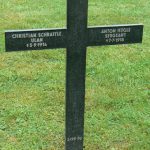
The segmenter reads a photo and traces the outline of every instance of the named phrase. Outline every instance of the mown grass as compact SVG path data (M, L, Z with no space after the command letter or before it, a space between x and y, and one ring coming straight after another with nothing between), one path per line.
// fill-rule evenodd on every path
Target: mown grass
M0 149L5 150L60 150L64 149L65 95L65 49L57 50L50 50L22 52L5 53L4 40L4 30L10 29L45 28L66 27L66 0L60 0L43 1L37 0L10 0L6 1L0 0L0 91ZM150 21L149 17L150 11L150 2L147 0L126 0L122 1L114 0L89 0L89 19L88 23L90 26L97 25L141 23L145 24L144 33L143 44L97 47L89 47L87 57L86 100L85 123L85 140L84 144L86 150L150 150L150 144L150 86L149 82L150 76L150 55L149 51L150 43Z

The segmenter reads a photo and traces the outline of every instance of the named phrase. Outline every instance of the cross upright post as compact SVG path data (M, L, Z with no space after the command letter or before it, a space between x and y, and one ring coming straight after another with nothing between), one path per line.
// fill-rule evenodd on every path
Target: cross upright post
M49 29L15 30L11 30L5 32L6 51L35 50L51 49L60 48L67 48L66 59L66 119L65 126L66 124L65 135L65 150L83 150L84 132L84 118L85 96L85 83L86 61L86 50L87 46L91 46L112 45L124 44L141 43L142 41L143 29L143 25L139 24L119 25L106 26L92 27L87 27L88 5L88 0L67 0L67 28L57 29Z
M67 26L68 36L67 43L68 41L67 48L67 56L66 85L66 150L82 150L83 148L84 119L85 95L85 78L86 62L87 32L87 17L88 1L86 0L68 0L67 3Z

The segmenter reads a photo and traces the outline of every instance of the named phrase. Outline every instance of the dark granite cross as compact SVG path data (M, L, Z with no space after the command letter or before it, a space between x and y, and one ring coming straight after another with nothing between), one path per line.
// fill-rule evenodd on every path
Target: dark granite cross
M109 26L91 27L87 28L87 24L88 0L67 0L67 28L61 29L44 29L13 31L6 31L5 35L6 39L6 51L32 50L38 50L56 48L67 48L67 53L66 60L67 58L66 81L66 123L65 140L66 144L65 149L68 150L83 150L84 128L84 118L85 96L85 82L86 60L86 50L87 46L113 45L119 44L142 43L143 25L117 25Z

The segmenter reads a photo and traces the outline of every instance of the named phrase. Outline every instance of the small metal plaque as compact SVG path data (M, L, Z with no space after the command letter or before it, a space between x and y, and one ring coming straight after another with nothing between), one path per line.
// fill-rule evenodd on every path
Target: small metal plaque
M127 44L136 43L140 43L142 42L143 30L143 25L116 25L112 26L106 26L94 27L90 27L88 31L88 40L87 45L90 46L106 45L110 45Z
M28 50L38 50L42 49L59 48L65 48L66 46L66 29L49 29L51 30L45 29L41 29L43 30L30 30L12 31L7 31L5 32L6 44L6 51L11 51Z

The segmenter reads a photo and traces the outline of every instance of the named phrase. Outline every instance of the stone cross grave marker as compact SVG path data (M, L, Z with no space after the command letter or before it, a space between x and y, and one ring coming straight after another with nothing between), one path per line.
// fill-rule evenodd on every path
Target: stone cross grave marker
M84 118L85 96L85 82L86 60L86 48L89 46L114 45L119 44L142 43L143 25L139 24L123 25L103 26L93 27L87 27L88 5L88 0L67 0L67 28L57 29L45 29L27 30L13 31L13 30L5 32L6 44L6 51L32 50L39 50L57 48L67 48L66 61L66 112L66 116L65 147L66 150L83 150L84 128Z

